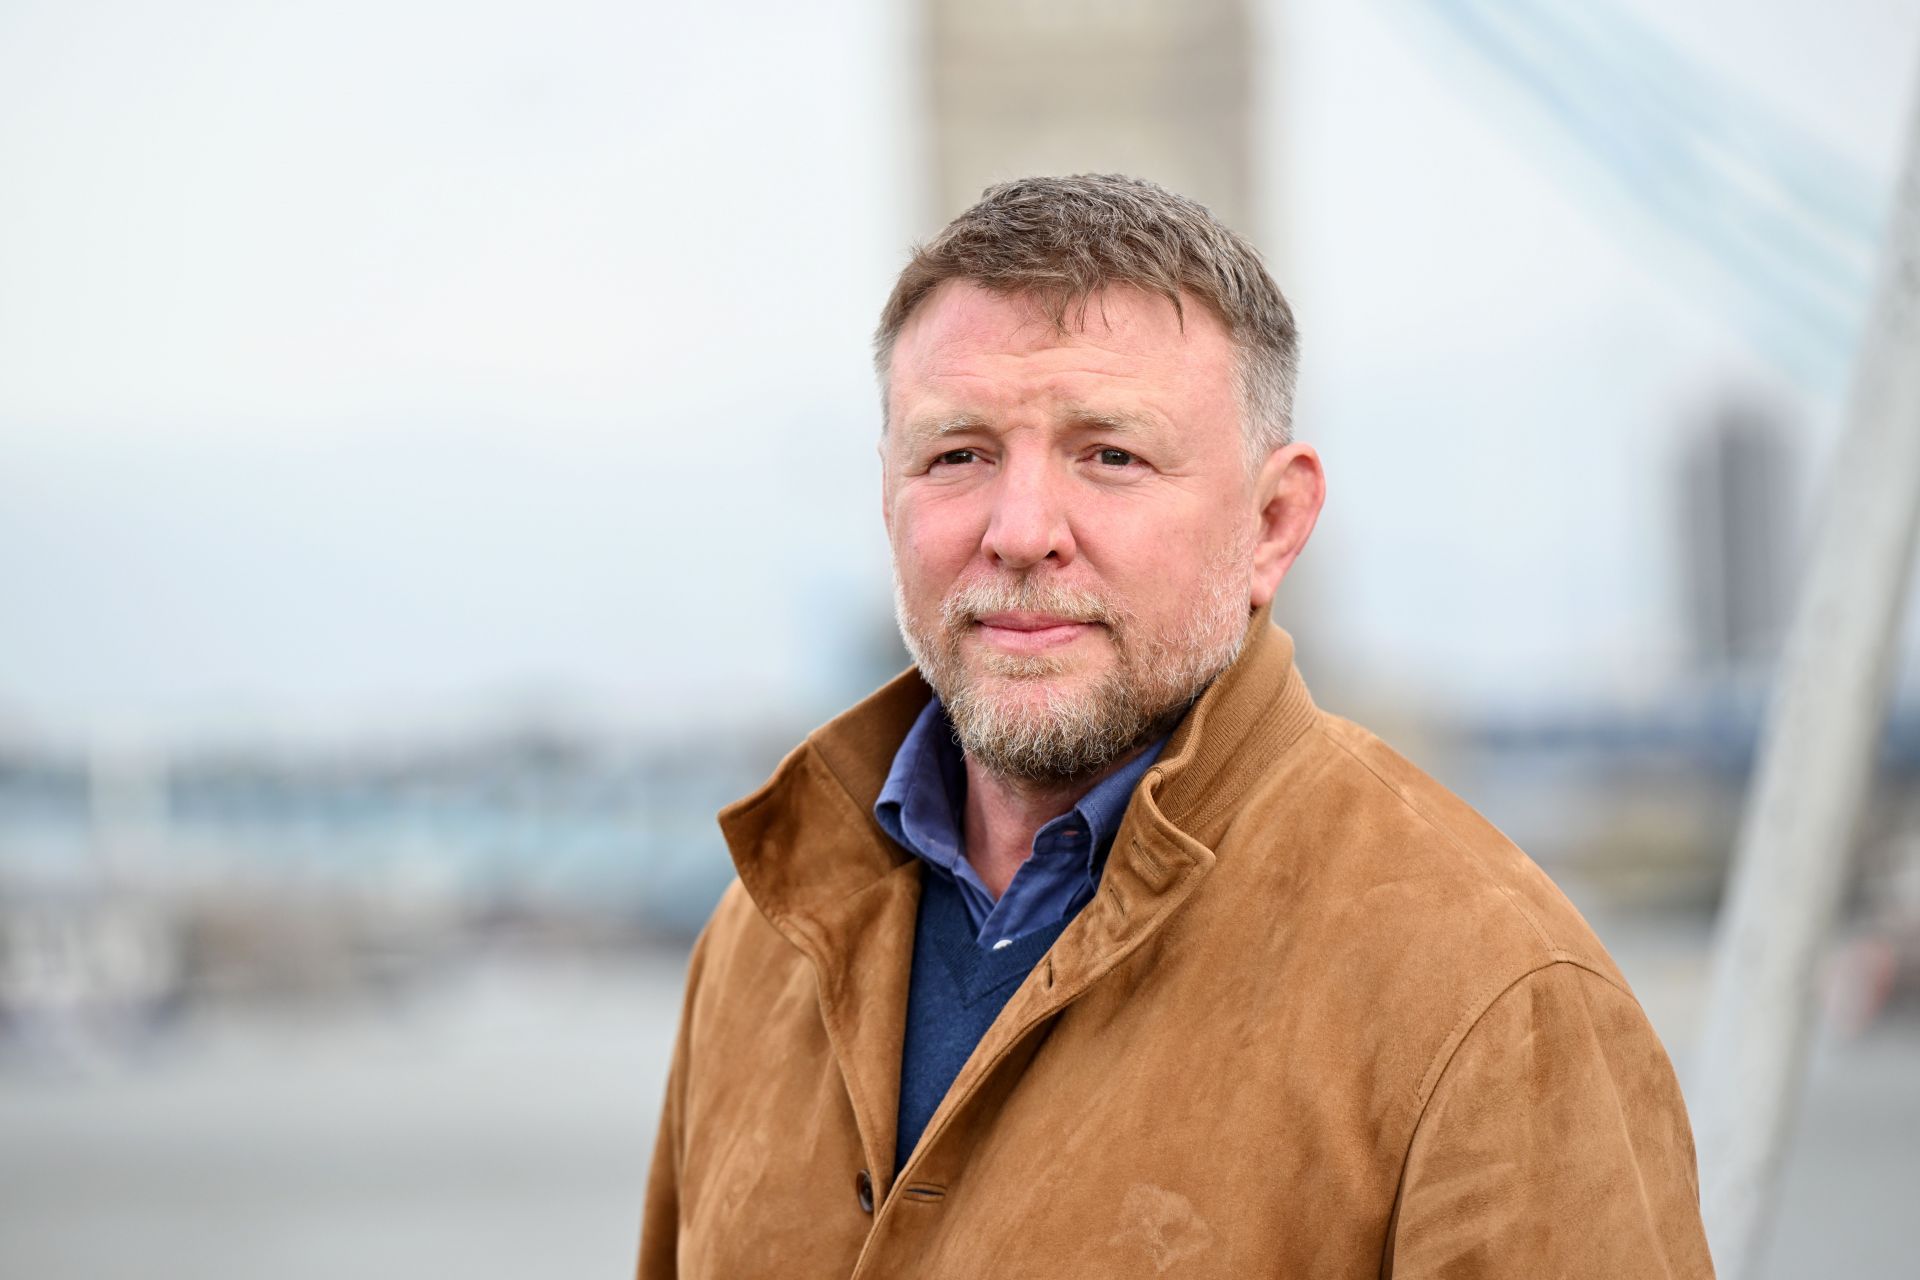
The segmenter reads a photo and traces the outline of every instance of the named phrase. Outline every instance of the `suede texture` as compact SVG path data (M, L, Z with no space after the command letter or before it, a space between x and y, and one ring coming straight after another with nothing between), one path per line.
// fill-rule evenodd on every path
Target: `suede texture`
M1035 965L976 1046L902 1169L894 1169L900 1067L921 866L884 837L869 815L895 749L930 693L911 671L809 737L761 790L720 815L739 875L696 945L644 1211L639 1279L1153 1277L1710 1277L1690 1132L1672 1067L1639 1006L1585 922L1539 869L1484 819L1362 729L1316 709L1292 661L1292 641L1261 612L1239 661L1203 695L1134 794L1095 896Z

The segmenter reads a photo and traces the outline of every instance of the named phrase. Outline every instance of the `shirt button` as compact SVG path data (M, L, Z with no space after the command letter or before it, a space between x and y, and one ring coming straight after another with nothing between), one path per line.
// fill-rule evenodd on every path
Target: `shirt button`
M1011 945L1013 940L1009 938L1002 938L993 944L991 950L998 951Z
M874 1210L873 1185L869 1172L862 1168L858 1173L856 1180L856 1191L858 1203L862 1212L871 1215Z

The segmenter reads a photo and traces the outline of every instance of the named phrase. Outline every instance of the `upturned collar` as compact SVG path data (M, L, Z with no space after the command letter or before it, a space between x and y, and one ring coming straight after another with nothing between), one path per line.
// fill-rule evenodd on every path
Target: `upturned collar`
M759 790L722 810L718 817L744 888L771 922L820 914L902 867L911 859L884 835L871 816L896 751L933 692L912 667L808 736ZM1318 712L1295 666L1291 636L1272 623L1269 605L1251 615L1245 643L1235 662L1210 685L1179 724L1158 761L1142 780L1133 808L1142 808L1158 842L1207 844L1255 778L1311 725Z

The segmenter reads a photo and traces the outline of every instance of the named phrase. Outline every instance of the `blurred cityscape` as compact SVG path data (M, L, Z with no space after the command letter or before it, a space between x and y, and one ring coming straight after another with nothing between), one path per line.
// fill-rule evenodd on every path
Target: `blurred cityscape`
M252 753L167 760L67 759L8 752L0 765L0 1022L17 1053L38 1037L72 1049L76 1030L109 1037L147 1034L192 1003L335 1001L425 979L503 937L536 946L593 949L690 941L731 873L712 819L718 807L755 787L791 742L730 739L643 750L534 733L395 755L380 752L291 757Z
M164 1030L195 1005L331 1004L429 980L499 946L588 952L688 945L732 874L712 815L755 787L807 726L638 746L546 730L404 750L234 751L159 758L52 755L16 745L0 750L0 1063L29 1054L91 1058ZM1425 724L1412 750L1557 874L1595 894L1601 910L1643 909L1711 917L1724 878L1764 707L1757 684L1700 681L1650 712L1624 708L1564 709ZM1920 708L1904 704L1891 719L1851 900L1858 921L1891 950L1880 996L1920 1000Z
M10 1275L543 1274L628 1265L686 948L732 875L713 813L754 788L808 729L902 667L874 498L868 328L903 253L994 180L1037 171L1135 171L1203 199L1265 248L1306 334L1299 434L1321 446L1333 485L1328 517L1277 606L1321 704L1369 726L1478 806L1562 882L1614 950L1684 1070L1714 919L1856 338L1920 44L1920 1L1685 6L1436 0L841 1L672 11L583 0L468 10L412 1L158 15L123 5L104 26L46 4L0 12L0 617L0 1272ZM1920 612L1912 599L1882 753L1833 952L1819 1052L1767 1274L1905 1275L1900 1210L1920 1192Z

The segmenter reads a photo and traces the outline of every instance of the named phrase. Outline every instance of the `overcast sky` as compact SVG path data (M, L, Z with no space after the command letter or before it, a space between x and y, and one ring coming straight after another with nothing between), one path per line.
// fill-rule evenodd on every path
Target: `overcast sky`
M595 2L85 5L14 0L0 8L0 719L59 735L354 728L549 706L653 729L795 703L820 710L851 693L887 613L866 335L916 226L912 70L906 33L885 0L656 6ZM1408 3L1302 0L1268 25L1267 137L1284 157L1267 242L1307 334L1302 434L1325 445L1334 499L1297 591L1323 642L1385 680L1442 700L1645 692L1672 673L1681 645L1668 479L1683 419L1739 386L1786 404L1810 442L1830 436L1833 399L1777 369L1717 302L1680 283L1672 248L1604 203L1546 135L1502 126L1513 103ZM1920 0L1714 4L1630 8L1714 75L1752 95L1875 185L1889 179L1920 44Z

